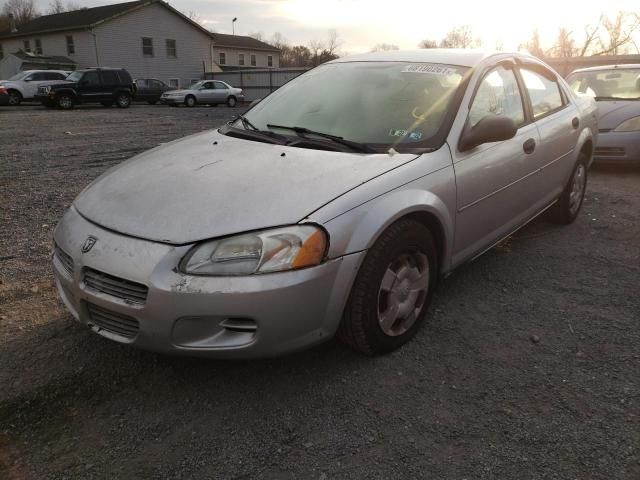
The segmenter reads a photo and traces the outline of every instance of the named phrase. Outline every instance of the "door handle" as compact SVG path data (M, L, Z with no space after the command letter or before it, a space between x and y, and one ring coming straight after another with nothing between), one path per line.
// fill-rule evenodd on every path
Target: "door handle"
M535 151L536 143L535 141L532 137L524 142L523 147L524 152L528 154L533 153L534 149Z
M578 128L580 123L578 117L574 117L572 120L572 125L574 129L576 129Z

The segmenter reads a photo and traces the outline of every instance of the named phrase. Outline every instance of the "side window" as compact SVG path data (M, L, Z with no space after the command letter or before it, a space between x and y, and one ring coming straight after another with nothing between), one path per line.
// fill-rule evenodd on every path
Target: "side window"
M32 80L38 81L42 81L49 80L49 74L45 72L37 72L39 73L35 73L32 77Z
M135 83L138 88L145 88L149 86L151 82L146 80L147 79L137 79L136 78Z
M203 85L203 89L207 89L207 90L215 88L213 82L205 82Z
M66 78L66 77L64 74L56 72L52 72L47 74L47 80L62 80Z
M227 85L222 82L216 81L215 83L214 81L215 87L215 89L224 90L228 89Z
M562 107L564 102L557 82L549 79L536 72L526 69L521 69L521 74L532 104L534 118L538 118L546 114Z
M165 87L165 86L161 81L157 80L149 80L149 85L151 88L160 89Z
M84 74L81 81L82 84L92 86L100 85L100 82L98 72L94 71L90 71L85 73Z
M107 85L116 85L119 83L117 73L114 71L102 71L102 79L104 84Z
M480 120L490 115L501 115L509 117L519 126L524 123L524 109L521 95L516 78L513 71L502 66L498 66L489 72L482 81L477 91L469 113L469 122L472 127L476 125Z

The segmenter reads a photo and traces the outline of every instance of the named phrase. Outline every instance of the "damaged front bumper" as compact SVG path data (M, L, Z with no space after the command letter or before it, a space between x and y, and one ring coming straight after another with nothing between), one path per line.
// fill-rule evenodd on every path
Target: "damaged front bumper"
M273 356L302 349L331 338L337 329L358 266L363 256L362 252L327 261L319 266L295 271L246 276L222 277L188 276L178 271L177 265L192 245L175 246L129 237L102 228L86 220L72 207L66 213L54 234L56 248L53 258L53 270L61 298L74 317L97 333L112 340L154 351L229 358L243 358Z

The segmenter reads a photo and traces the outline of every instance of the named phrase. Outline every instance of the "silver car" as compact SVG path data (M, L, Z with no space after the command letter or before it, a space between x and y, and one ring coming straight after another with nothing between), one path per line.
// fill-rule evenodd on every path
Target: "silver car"
M230 107L235 107L238 102L244 101L244 96L242 89L233 87L222 81L204 80L195 83L186 89L178 90L171 90L163 93L160 98L160 102L171 106L183 105L191 107L201 104L215 105L222 104L226 104Z
M547 209L557 222L572 223L580 210L597 133L595 100L576 96L556 73L535 58L518 54L485 54L468 51L428 50L416 52L382 52L338 59L314 69L287 84L226 126L157 147L106 172L79 195L55 230L54 272L60 295L73 316L97 333L112 340L156 351L231 358L279 355L338 337L364 354L384 354L408 342L427 317L427 308L439 278L488 249Z
M7 80L0 80L0 86L2 86L7 90L9 97L9 105L18 105L23 101L33 101L37 92L39 85L44 82L59 81L65 80L71 72L59 70L30 70L19 72Z
M633 162L640 165L640 64L595 67L577 70L568 76L567 80L570 85L577 93L593 97L597 100L599 120L599 134L594 156L594 161L621 162Z

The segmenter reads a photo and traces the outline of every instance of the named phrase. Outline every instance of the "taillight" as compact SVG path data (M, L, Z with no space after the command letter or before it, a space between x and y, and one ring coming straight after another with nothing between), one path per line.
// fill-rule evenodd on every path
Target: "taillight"
M0 94L5 94L7 93L7 89L4 87L0 86Z

